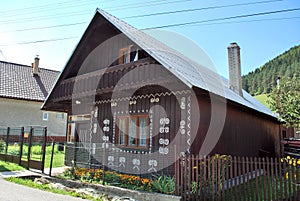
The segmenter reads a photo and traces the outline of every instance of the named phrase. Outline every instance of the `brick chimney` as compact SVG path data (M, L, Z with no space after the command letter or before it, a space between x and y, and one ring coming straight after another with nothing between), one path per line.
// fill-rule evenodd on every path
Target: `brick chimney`
M228 55L229 73L229 88L233 90L233 91L241 96L243 96L242 89L242 84L241 69L240 52L240 48L236 42L233 42L227 47L228 51Z
M34 60L34 63L32 63L33 71L33 75L38 75L39 69L39 60L41 60L37 57L39 56L37 55Z

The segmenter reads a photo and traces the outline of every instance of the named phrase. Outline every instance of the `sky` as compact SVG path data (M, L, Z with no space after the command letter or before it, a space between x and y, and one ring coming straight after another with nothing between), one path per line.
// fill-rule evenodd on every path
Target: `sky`
M63 0L59 1L51 0L11 0L9 1L1 1L0 6L0 60L27 65L31 65L36 55L40 56L40 67L61 71L67 62L95 13L96 8L100 8L121 19L139 29L163 26L167 26L161 29L173 32L190 40L208 55L219 74L228 78L227 46L232 42L237 42L241 49L242 75L247 74L292 47L300 44L300 0L142 0ZM180 26L177 24L187 24ZM197 56L197 51L193 54Z

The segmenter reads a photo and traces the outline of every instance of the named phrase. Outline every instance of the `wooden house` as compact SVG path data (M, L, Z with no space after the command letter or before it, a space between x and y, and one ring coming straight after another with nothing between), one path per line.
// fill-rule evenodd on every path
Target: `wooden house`
M279 145L281 132L281 127L274 114L245 91L237 92L235 86L231 86L228 81L211 70L197 64L181 54L117 18L98 8L95 15L86 30L43 106L44 110L67 112L69 116L67 139L66 163L69 164L73 160L78 164L93 166L104 165L117 170L133 173L149 173L165 169L171 166L178 156L188 154L198 154L205 155L218 153L247 156L257 156L261 154L279 154L280 149Z

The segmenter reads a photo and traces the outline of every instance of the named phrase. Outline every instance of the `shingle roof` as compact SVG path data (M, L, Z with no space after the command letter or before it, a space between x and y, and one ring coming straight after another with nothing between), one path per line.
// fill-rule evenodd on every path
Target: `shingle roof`
M243 89L243 98L230 89L229 88L229 81L215 72L194 62L185 56L160 42L141 31L140 31L123 21L98 8L97 12L104 17L118 29L155 59L176 76L186 84L187 86L192 87L194 86L208 91L215 94L219 95L227 99L253 109L257 111L268 115L273 117L277 117L271 110L258 101L253 97L245 91Z
M40 68L39 69L38 76L33 76L33 71L31 66L22 65L8 62L0 61L0 97L10 98L17 99L22 99L36 101L44 101L50 91L60 73L61 72Z

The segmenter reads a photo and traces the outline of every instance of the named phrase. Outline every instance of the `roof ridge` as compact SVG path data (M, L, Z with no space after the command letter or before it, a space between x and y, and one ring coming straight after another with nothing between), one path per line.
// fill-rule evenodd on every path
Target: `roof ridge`
M32 66L23 64L15 63L14 62L2 61L0 59L0 63L4 63L8 64L17 65L19 66L32 68ZM62 71L60 71L51 69L40 67L38 68L41 69L54 72L58 72L58 73Z

